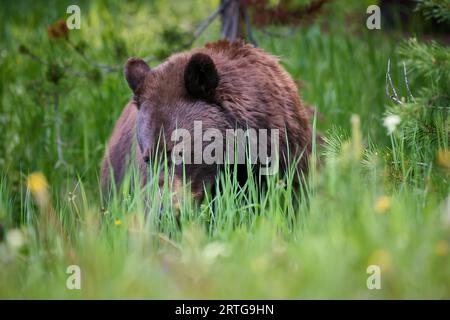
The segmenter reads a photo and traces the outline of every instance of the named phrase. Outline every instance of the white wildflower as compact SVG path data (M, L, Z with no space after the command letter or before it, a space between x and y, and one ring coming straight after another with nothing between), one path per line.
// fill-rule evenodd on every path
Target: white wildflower
M393 133L398 125L401 121L401 118L397 115L390 115L384 118L384 120L383 125L387 128L388 134L389 135Z
M18 229L13 229L8 232L6 236L6 242L10 249L14 250L18 250L22 248L25 244L25 239L22 231Z
M203 256L208 263L212 262L217 258L221 256L225 257L229 255L229 249L227 245L223 243L219 242L212 242L205 246L203 250Z

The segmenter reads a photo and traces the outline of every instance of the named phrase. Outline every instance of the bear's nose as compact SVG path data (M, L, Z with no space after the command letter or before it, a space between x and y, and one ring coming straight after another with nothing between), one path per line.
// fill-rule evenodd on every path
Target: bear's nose
M144 162L148 163L150 159L149 153L149 149L147 148L144 153L143 156L143 158Z

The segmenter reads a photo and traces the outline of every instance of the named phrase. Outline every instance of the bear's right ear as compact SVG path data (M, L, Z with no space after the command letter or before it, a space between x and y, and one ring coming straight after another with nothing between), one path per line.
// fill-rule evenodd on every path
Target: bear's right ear
M150 67L142 59L136 58L131 58L127 61L124 72L125 77L131 90L136 94L138 90L143 83L147 74L150 70Z
M186 90L190 96L196 99L210 100L214 98L215 92L219 82L219 76L214 63L210 56L202 53L196 53L191 57L186 66L184 73L184 81Z

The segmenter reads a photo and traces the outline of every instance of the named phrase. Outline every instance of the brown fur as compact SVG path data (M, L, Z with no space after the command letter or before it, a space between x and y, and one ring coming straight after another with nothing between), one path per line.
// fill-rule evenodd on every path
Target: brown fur
M135 92L135 98L125 108L117 123L111 136L102 166L102 183L105 188L110 185L109 173L111 164L115 182L119 184L122 180L127 158L136 161L145 180L147 176L146 165L142 157L150 156L161 150L154 150L159 131L164 130L167 150L171 150L173 146L167 137L176 128L185 128L192 131L194 121L199 120L203 121L203 129L216 128L223 131L236 125L256 129L280 129L280 154L286 154L286 131L291 154L298 154L303 151L305 156L311 152L311 131L308 114L298 95L297 88L290 76L280 65L277 59L262 50L240 42L230 43L226 41L219 41L184 53L174 54L166 61L147 74L139 87L129 79L130 85ZM208 55L214 63L219 79L218 85L212 93L201 100L189 94L186 89L185 80L185 69L192 56L198 53ZM201 196L204 183L212 183L217 172L217 165L186 165L186 173L192 184L192 193ZM132 152L132 146L136 140L136 132L141 138L141 148L137 147L136 152ZM307 156L299 162L299 169L307 170ZM140 126L136 125L138 114L140 114ZM176 176L181 173L175 170ZM285 164L281 163L282 171Z

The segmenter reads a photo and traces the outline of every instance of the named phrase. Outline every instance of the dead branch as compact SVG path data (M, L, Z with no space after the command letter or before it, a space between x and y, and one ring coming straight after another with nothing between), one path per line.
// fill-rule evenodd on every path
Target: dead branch
M409 85L408 78L407 79L407 74L405 62L403 62L403 66L404 78L406 87L408 94L409 97L411 98L414 103L415 101L415 99L411 92Z
M398 97L397 93L393 84L390 72L390 65L391 63L389 58L388 63L386 77L386 93L388 97L396 103L399 104L403 104L401 100ZM393 94L390 93L389 86L392 90Z

